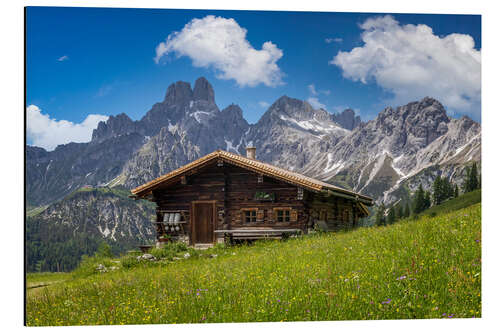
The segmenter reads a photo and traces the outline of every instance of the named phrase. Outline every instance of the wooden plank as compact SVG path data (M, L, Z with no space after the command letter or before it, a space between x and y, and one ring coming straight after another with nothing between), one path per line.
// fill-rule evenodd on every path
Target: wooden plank
M286 233L301 232L301 229L297 229L292 229L243 229L239 229L219 230L215 230L214 233L229 233L227 234L236 233L250 233L248 234L257 233Z

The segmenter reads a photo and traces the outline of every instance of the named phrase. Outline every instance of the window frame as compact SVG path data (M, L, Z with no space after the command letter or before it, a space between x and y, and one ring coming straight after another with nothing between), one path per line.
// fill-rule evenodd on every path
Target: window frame
M290 207L275 207L274 209L273 207L274 222L279 223L291 223L292 221L292 208ZM279 212L282 212L282 216L281 217L279 216ZM280 217L282 219L280 222ZM287 219L288 217L288 221Z
M242 216L242 220L244 224L257 223L258 208L242 208L241 211ZM247 216L247 213L251 214L249 215L251 216ZM247 218L251 218L250 219L248 222Z

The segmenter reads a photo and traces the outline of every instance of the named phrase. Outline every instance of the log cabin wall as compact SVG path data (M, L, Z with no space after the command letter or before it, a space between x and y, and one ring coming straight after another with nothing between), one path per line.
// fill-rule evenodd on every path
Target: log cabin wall
M210 164L202 167L195 173L186 175L184 182L182 178L173 184L166 185L153 191L153 196L157 206L157 221L163 221L163 211L185 211L189 215L183 228L185 238L181 240L191 244L191 237L192 230L191 211L192 203L196 201L215 201L216 216L217 216L214 227L216 229L221 225L218 214L224 210L225 186L225 178L223 170L214 164ZM156 230L162 235L162 230Z
M352 229L356 226L361 214L353 201L338 197L327 197L318 195L308 197L307 203L312 220L311 225L315 224L321 226L323 221L329 231L335 231Z
M226 223L225 227L232 229L243 228L296 228L304 230L307 223L307 217L305 213L305 207L303 199L299 199L298 191L298 187L266 176L261 176L257 174L235 166L227 165L225 169L227 173L226 212ZM282 221L278 221L277 214L277 210L284 210L289 211L289 222ZM251 222L246 221L244 213L247 210L256 210L256 220ZM256 193L274 196L274 200L256 199Z
M275 228L296 228L306 231L307 225L309 219L306 213L306 205L300 194L300 190L296 186L255 173L228 163L223 163L219 161L206 165L191 175L187 174L184 183L180 180L176 183L164 186L153 191L153 196L157 206L157 222L163 221L163 211L181 210L190 212L192 201L215 201L216 211L216 218L214 230L222 229ZM191 241L192 221L188 220L185 226L186 234L189 244ZM274 195L274 200L256 199L256 193ZM288 217L280 219L288 221L279 222L277 218L278 210L287 211ZM254 211L252 218L250 222L245 218L245 211ZM161 234L163 230L156 230ZM215 241L222 241L221 237Z

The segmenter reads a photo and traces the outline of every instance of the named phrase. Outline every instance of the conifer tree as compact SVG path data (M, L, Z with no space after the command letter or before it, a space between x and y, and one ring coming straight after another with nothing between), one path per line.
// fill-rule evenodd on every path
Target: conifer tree
M452 184L447 178L443 178L444 182L444 192L443 201L447 200L453 197L454 193L453 185Z
M470 191L473 191L479 188L478 173L477 166L476 162L474 162L471 169L470 178Z
M385 225L386 223L385 211L385 207L384 203L381 203L378 208L376 215L376 219L375 224L378 226Z
M408 202L406 202L404 212L404 217L407 218L411 215L410 208L410 206Z
M382 225L382 214L381 206L378 206L377 209L375 217L375 225L378 226Z
M443 196L443 183L441 177L442 176L437 176L434 181L433 186L433 202L431 202L435 205L437 205L441 204Z
M466 177L465 181L463 185L463 192L466 193L473 191L479 188L480 188L480 184L476 161L474 162L472 166L473 167L468 167L466 170Z
M403 203L400 203L398 206L397 212L396 214L397 220L404 218L405 216L404 208Z
M447 200L447 199L449 192L449 183L447 179L448 178L443 177L441 181L441 187L442 185L441 192L442 190L441 197L441 203Z
M466 174L465 179L462 185L462 189L463 193L468 193L470 188L470 178L471 170L468 166L466 169Z
M457 198L459 196L459 192L458 185L455 184L454 193L454 198Z
M431 195L429 191L425 191L424 199L424 203L423 208L424 210L430 208L431 204Z
M391 206L391 208L389 210L387 218L387 224L393 224L395 221L396 220L395 215L395 210L394 206Z
M420 184L415 194L414 202L413 205L414 209L413 210L414 214L418 214L424 210L425 204L425 194L422 185Z

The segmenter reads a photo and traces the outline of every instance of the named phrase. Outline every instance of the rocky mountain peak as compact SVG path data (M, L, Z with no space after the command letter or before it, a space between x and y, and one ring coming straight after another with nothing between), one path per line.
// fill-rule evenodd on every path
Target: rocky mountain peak
M235 104L231 104L225 108L220 112L223 114L225 114L226 117L230 117L243 118L243 112L239 105Z
M338 114L333 114L332 116L332 120L337 123L344 128L350 130L352 130L357 127L361 124L361 120L360 116L355 116L355 111L349 108L345 109L342 113Z
M101 141L107 139L111 137L136 132L136 125L134 121L130 117L124 113L121 113L115 116L110 116L106 122L102 121L98 124L97 128L93 130L92 137L91 141Z
M480 124L476 122L466 115L465 115L460 118L461 119L456 120L457 124L460 129L461 130L465 132L472 128L476 128L474 127L480 128Z
M310 120L314 118L318 120L325 120L329 121L330 116L328 112L322 109L316 110L307 102L302 100L297 99L288 97L289 96L284 95L274 102L268 110L263 118L260 119L263 121L268 121L266 118L270 116L276 117L276 116L282 119L285 118L292 118L298 121L306 120Z
M214 103L215 102L214 97L214 91L212 85L208 82L206 78L202 77L201 77L196 80L194 87L193 94L193 99L196 100L203 100Z
M401 149L404 147L414 147L411 149L420 149L426 146L448 131L448 125L450 118L446 115L446 111L440 102L430 97L426 97L419 101L412 102L396 108L391 107L387 107L381 112L377 116L370 126L376 132L386 137L390 137L393 141L392 146Z
M190 83L182 81L178 81L169 86L165 97L164 102L169 105L176 105L185 104L193 99L193 92L191 88Z
M271 105L271 108L275 109L286 108L299 108L304 107L304 101L294 98L292 98L286 95L283 95Z

